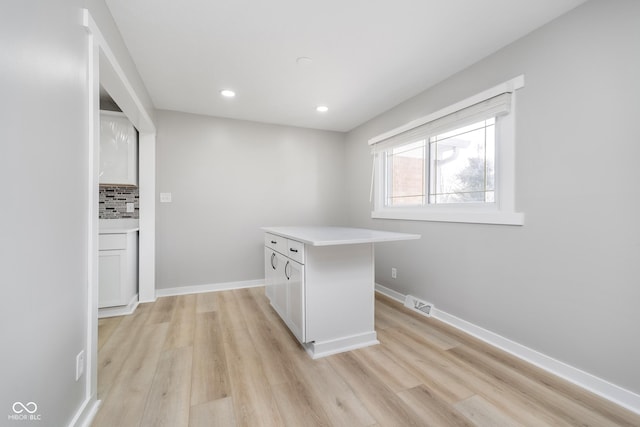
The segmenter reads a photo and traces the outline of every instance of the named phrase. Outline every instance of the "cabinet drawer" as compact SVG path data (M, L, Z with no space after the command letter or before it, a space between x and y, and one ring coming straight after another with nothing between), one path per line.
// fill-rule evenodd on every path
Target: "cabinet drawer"
M285 255L287 251L287 240L286 238L269 233L266 233L264 239L265 246L277 251Z
M294 240L287 240L287 248L286 255L290 258L296 261L301 264L304 264L304 243L299 242Z
M98 250L118 250L127 248L127 234L100 234L98 241Z

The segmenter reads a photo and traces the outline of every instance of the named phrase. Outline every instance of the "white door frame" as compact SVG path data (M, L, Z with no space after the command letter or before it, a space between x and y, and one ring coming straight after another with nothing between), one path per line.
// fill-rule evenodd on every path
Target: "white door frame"
M139 207L140 211L139 228L139 302L155 301L155 154L156 130L152 118L144 106L88 10L83 9L83 25L89 34L87 71L89 156L88 161L88 203L88 303L86 401L95 400L97 396L97 383L98 265L98 220L99 186L98 176L99 166L99 87L101 83L139 132Z

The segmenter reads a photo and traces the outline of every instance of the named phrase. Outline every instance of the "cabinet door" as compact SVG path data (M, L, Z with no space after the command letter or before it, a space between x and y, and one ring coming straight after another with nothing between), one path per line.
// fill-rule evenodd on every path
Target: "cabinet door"
M110 250L106 251L99 251L99 279L98 308L126 305L129 301L124 301L125 297L122 291L122 285L126 280L126 250Z
M280 254L268 248L265 248L265 276L266 294L269 299L272 306L284 321L286 321L287 313L287 293L284 269L287 259Z
M284 270L286 282L287 296L287 323L291 331L301 343L306 342L305 313L305 297L304 274L304 265L292 260L287 259Z
M100 133L100 172L99 183L104 184L131 185L137 185L137 138L135 129L126 117L121 113L107 112L101 112Z
M274 289L276 277L278 260L277 261L276 252L265 246L264 254L265 276L265 293L270 302L273 303L275 289Z
M131 232L127 234L126 267L125 282L122 287L122 300L124 304L129 304L136 295L138 295L138 232Z
M278 253L276 253L275 261L276 263L276 270L274 284L274 299L272 303L273 306L282 318L286 320L287 312L287 293L284 270L287 261L285 257Z

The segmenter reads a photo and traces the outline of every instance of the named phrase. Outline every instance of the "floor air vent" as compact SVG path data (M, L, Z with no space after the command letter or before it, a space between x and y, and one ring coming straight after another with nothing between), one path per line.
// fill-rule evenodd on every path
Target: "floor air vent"
M406 295L404 303L404 306L413 310L419 313L428 317L431 317L431 312L433 308L433 304L432 304L410 295Z

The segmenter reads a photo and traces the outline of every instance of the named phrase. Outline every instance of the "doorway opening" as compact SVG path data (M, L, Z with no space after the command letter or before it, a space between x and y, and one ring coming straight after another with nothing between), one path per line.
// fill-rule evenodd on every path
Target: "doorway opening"
M89 36L87 74L89 156L88 160L88 248L87 335L87 353L86 400L97 400L98 334L98 227L99 191L100 88L110 96L114 102L139 132L138 145L139 236L138 267L138 302L146 302L155 301L155 150L156 130L151 116L140 95L135 89L110 46L89 12L86 8L83 12L83 24Z

